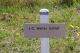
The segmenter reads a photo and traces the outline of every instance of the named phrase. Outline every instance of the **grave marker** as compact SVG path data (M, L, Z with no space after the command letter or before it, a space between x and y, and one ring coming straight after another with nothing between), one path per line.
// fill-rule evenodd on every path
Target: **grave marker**
M48 15L49 12L48 9L41 9L40 12L40 24L25 24L24 27L24 33L25 37L36 37L40 38L41 42L41 53L50 53L49 46L49 36L50 38L55 37L64 37L65 35L65 24L63 23L59 23L49 24L49 20Z

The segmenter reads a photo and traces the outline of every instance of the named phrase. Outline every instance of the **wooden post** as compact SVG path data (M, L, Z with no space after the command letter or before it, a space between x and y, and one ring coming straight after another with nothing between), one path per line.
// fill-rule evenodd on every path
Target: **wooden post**
M40 38L41 42L41 53L49 53L50 52L49 49L49 38ZM46 24L47 23L48 25L49 21L48 14L49 13L48 9L41 9L40 12L40 23L45 23Z

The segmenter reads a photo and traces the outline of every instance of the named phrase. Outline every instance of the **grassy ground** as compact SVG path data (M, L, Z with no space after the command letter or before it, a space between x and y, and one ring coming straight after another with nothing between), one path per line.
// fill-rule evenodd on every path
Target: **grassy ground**
M41 9L37 6L33 7L35 8L30 8L24 7L26 8L12 7L1 7L0 10L0 53L39 53L40 51L40 40L37 38L25 38L23 35L23 25L26 23L39 23L39 12L37 12ZM66 37L61 39L62 38L50 38L50 52L53 53L80 53L80 34L79 30L80 22L79 24L80 17L78 12L80 11L76 9L78 8L76 7L69 7L71 8L65 7L66 8L62 7L57 7L57 6L54 8L47 8L50 10L49 15L49 22L52 23L61 23L65 22L66 24Z

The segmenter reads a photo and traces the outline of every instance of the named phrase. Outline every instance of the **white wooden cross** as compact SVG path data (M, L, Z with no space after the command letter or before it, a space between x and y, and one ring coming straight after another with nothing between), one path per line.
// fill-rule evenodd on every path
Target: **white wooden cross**
M57 23L49 24L49 20L48 15L49 12L48 9L41 9L40 12L40 24L29 24L29 23L24 25L24 33L25 37L33 37L31 38L35 37L40 38L41 44L41 53L50 53L49 47L50 49L49 44L49 36L50 38L59 37L65 37L65 23Z

